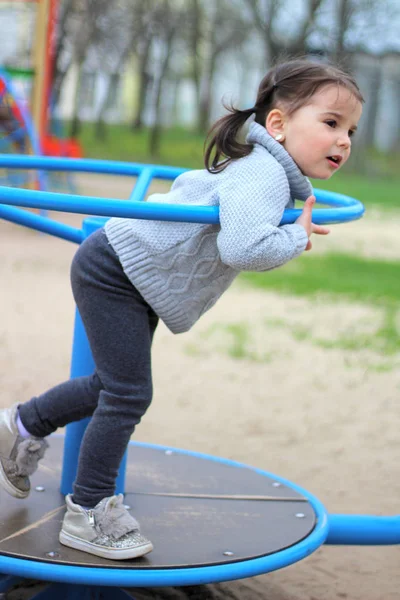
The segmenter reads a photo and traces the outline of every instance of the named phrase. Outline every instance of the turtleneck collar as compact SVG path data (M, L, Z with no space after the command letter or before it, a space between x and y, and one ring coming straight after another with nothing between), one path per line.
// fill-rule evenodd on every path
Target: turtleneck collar
M247 143L252 144L256 143L261 145L283 166L289 182L291 197L294 199L304 200L310 196L313 192L312 187L308 179L302 173L293 159L281 144L273 139L269 134L265 128L257 123L253 122L250 125L248 134L246 139Z

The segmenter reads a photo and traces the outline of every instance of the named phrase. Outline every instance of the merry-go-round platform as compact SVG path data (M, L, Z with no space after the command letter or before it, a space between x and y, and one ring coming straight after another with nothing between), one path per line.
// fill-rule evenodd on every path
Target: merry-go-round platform
M306 556L323 543L327 534L327 516L321 504L297 486L256 469L227 460L165 447L130 443L126 470L124 502L141 524L143 533L153 541L154 551L140 559L113 561L101 558L63 546L58 538L65 507L64 496L60 490L61 467L64 436L55 434L49 438L50 447L38 470L31 478L32 490L28 500L15 499L0 490L0 570L9 574L45 580L113 586L112 597L118 599L119 587L154 585L187 585L201 582L220 581L253 575L290 564Z

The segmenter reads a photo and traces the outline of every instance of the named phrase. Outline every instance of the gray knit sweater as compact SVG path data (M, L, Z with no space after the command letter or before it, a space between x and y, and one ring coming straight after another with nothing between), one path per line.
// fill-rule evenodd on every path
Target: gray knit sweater
M254 146L250 155L232 162L219 174L211 174L206 170L189 171L179 176L167 194L154 194L148 199L155 202L212 206L219 205L221 225L210 225L113 218L106 222L105 229L109 241L119 258L128 278L173 333L186 332L218 299L229 286L240 271L264 271L278 267L301 254L307 245L308 238L304 228L296 224L279 226L285 208L292 207L295 199L304 200L312 193L312 187L285 149L269 135L264 127L252 122L246 141Z

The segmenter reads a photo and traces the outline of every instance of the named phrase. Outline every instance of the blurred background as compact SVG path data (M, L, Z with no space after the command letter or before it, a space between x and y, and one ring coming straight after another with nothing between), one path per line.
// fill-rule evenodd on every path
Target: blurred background
M50 133L77 140L84 156L140 161L149 161L191 167L201 167L204 136L210 124L223 113L223 102L232 102L239 107L253 106L259 82L271 64L282 57L308 55L322 61L333 59L354 73L367 100L350 167L355 172L374 177L397 177L400 153L400 7L398 0L211 0L0 0L0 63L29 102L38 79L46 80L44 94L49 113L45 131L37 124L40 137ZM45 44L45 54L38 47ZM48 142L45 151L52 151Z
M305 55L321 61L335 60L353 72L367 101L348 165L328 181L313 181L314 185L356 197L366 205L366 215L357 222L333 227L330 236L314 236L313 250L269 273L242 273L229 292L186 336L171 336L161 325L154 351L156 398L135 439L219 455L275 472L311 490L331 511L397 515L400 492L399 400L400 380L400 0L0 0L0 153L29 153L119 160L201 168L204 139L209 125L224 112L223 102L245 108L254 104L259 81L278 58ZM0 323L1 403L5 406L32 396L68 377L74 306L67 273L76 246L0 220L1 246L0 279L5 282ZM398 548L337 548L326 548L289 570L224 586L135 594L136 598L275 600L398 600L400 583ZM133 184L132 178L98 175L31 174L0 168L0 185L20 185L129 199ZM81 216L51 213L49 217L81 225ZM165 182L156 181L149 192L166 189Z

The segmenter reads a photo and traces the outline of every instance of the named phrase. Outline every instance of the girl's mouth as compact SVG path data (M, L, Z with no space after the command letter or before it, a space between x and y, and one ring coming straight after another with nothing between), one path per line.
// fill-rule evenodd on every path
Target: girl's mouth
M331 166L336 169L339 168L340 165L342 161L342 157L339 155L328 156L327 159L328 161Z

